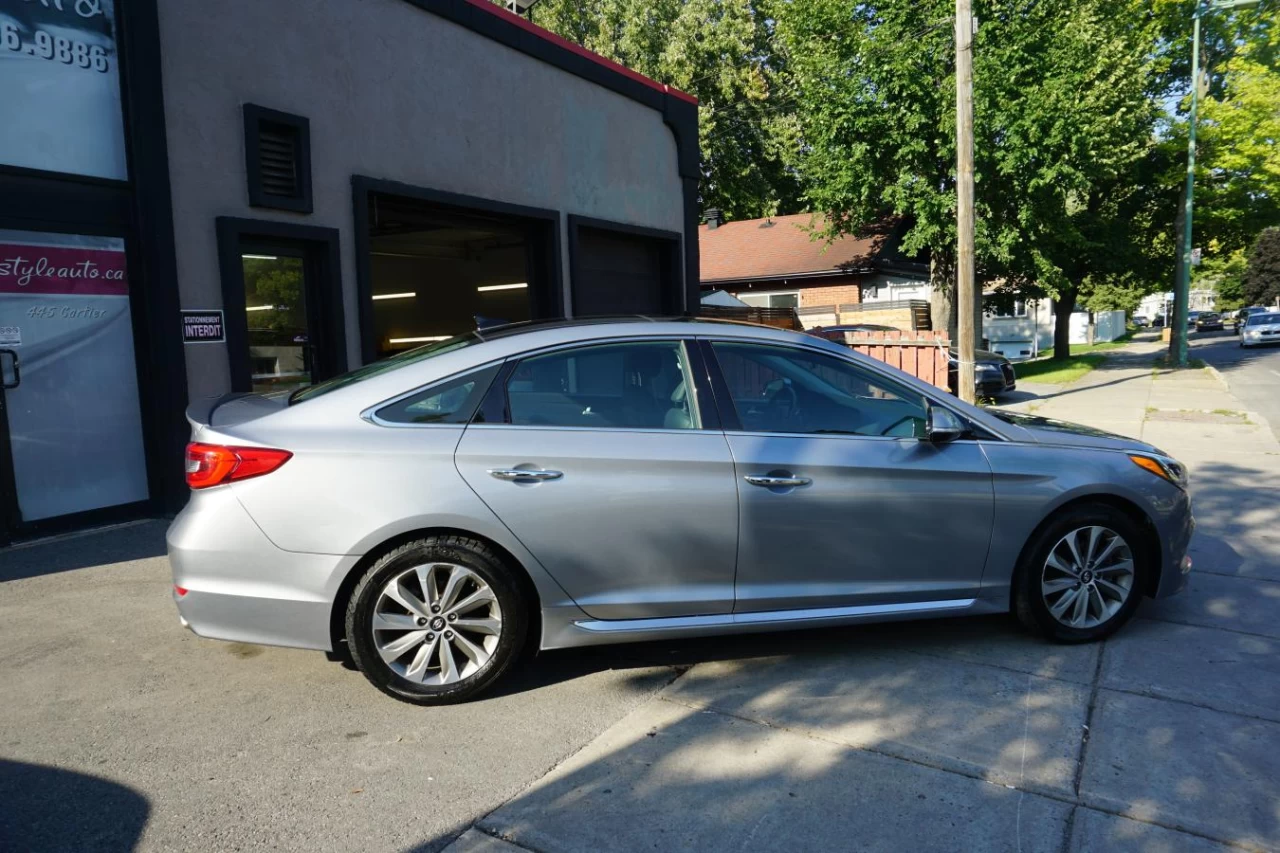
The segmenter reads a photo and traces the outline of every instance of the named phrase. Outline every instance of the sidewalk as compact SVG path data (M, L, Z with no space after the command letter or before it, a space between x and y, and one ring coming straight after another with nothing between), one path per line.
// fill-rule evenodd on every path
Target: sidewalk
M1189 464L1198 523L1190 590L1165 603L1146 602L1133 623L1106 644L1061 646L1040 642L1002 618L938 621L671 644L626 650L689 666L674 682L523 793L485 817L453 844L450 851L810 850L1197 851L1280 848L1280 544L1272 533L1280 528L1280 443L1209 372L1152 370L1157 346L1134 343L1070 387L1040 387L1012 407L1147 439Z

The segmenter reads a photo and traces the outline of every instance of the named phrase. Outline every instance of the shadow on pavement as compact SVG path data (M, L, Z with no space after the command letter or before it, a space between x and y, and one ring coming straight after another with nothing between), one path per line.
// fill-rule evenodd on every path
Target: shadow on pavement
M147 823L150 807L146 798L130 788L101 778L61 769L0 759L0 851L57 851L127 851L135 848Z
M157 520L97 531L90 531L65 537L0 550L0 582L5 582L91 567L158 557L166 555L165 532L169 523Z

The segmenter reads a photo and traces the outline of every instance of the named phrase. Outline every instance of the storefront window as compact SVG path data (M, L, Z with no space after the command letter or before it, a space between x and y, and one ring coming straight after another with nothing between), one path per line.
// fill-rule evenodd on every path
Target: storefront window
M311 347L305 298L305 264L301 257L276 254L247 253L242 256L252 389L256 393L288 391L310 384L312 380Z
M0 164L40 170L122 180L127 177L117 46L116 3L111 0L0 0L0 85L5 119L0 127Z
M0 395L0 416L6 420L8 442L0 450L11 463L16 495L0 494L0 510L13 511L2 504L16 497L18 520L23 523L146 500L148 495L124 243L120 238L0 230L0 366L4 380Z

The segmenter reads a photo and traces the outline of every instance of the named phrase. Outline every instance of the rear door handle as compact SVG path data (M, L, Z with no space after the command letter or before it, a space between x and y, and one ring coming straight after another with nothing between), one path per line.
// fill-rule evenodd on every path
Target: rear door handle
M487 473L496 478L507 481L526 480L546 481L559 479L563 477L563 473L559 471L545 470L499 469L489 469Z
M20 367L20 360L17 352L12 349L0 349L0 356L9 355L12 359L12 365L13 379L10 383L4 376L3 365L0 361L0 387L7 389L15 389L21 384Z
M743 478L750 484L763 487L790 487L807 486L813 482L810 478L782 476L756 475L747 475Z

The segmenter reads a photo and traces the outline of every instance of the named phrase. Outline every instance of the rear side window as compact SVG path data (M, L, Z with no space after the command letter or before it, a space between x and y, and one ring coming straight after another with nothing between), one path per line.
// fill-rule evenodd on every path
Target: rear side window
M689 379L688 362L682 344L676 340L594 345L527 358L516 366L507 383L507 396L511 423L516 425L630 429L697 429L699 422Z
M485 368L448 379L424 389L417 393L377 410L376 417L385 422L396 424L464 424L469 421L499 370L500 364Z

